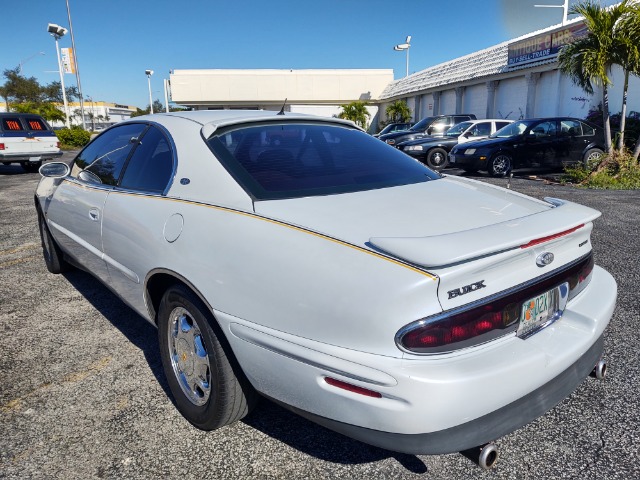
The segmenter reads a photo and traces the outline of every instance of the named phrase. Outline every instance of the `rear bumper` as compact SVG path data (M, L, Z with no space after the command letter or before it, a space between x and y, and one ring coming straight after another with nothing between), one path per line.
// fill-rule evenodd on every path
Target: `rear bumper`
M21 162L38 161L60 157L64 154L61 150L57 152L39 152L21 153L0 153L0 161L5 162ZM37 159L38 160L32 160L30 159Z
M603 338L601 335L594 344L572 365L551 381L519 399L495 411L474 420L440 431L418 434L403 434L379 431L340 422L313 414L287 405L283 406L306 418L330 429L366 443L389 450L411 454L442 454L465 450L499 438L527 424L548 411L573 392L591 372L603 354Z

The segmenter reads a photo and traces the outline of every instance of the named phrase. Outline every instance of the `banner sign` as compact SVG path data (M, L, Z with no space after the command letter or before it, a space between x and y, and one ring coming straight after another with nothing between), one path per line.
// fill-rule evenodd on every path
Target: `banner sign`
M70 48L61 48L61 58L62 66L64 73L75 74L75 66L73 54L73 50Z
M508 46L508 66L519 65L541 60L555 57L563 46L573 42L579 38L586 36L588 32L586 25L582 22L567 26L513 43Z

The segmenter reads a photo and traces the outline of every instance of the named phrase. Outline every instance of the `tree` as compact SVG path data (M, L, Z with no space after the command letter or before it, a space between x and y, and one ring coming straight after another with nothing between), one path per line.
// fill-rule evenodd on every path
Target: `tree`
M582 0L570 8L570 13L582 15L588 30L587 36L581 38L563 47L558 56L559 65L561 72L569 76L575 84L579 86L588 94L594 94L594 85L602 87L602 104L605 135L605 147L608 153L612 146L608 96L608 86L613 83L609 77L612 65L619 60L622 33L620 20L629 12L628 0L624 0L620 3L610 7L604 8L593 0Z
M43 99L42 88L35 77L27 78L21 75L17 67L14 69L8 69L3 72L6 81L0 89L0 94L4 99L8 111L10 111L10 103L40 103Z
M342 105L340 106L342 110L338 117L344 119L350 120L352 121L364 129L366 129L370 115L366 107L367 103L360 101L355 101L348 104Z
M163 104L157 99L156 98L153 102L153 109L154 113L159 113L164 112L165 109ZM148 104L147 107L143 110L139 108L137 108L136 112L132 112L131 117L135 117L150 114L150 107Z
M630 56L630 61L628 67L628 72L636 76L640 77L640 3L635 2L629 9L629 14L624 24L625 31L627 32L628 38L627 46L631 49ZM633 156L634 160L638 161L640 154L640 135L636 141Z
M389 123L403 123L407 122L411 119L412 115L411 111L405 101L397 100L388 106L385 111Z

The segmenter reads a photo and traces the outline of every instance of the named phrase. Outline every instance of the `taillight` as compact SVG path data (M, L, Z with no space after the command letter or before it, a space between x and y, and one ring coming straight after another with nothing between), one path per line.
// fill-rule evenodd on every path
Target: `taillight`
M5 145L4 143L0 143L0 150L5 150Z
M56 146L59 150L61 146L61 144L62 143L58 142L57 141Z
M515 331L518 327L523 304L539 295L565 283L569 284L569 300L582 291L589 283L594 265L593 257L590 252L588 255L570 265L532 281L465 306L411 323L400 330L396 335L396 344L402 349L412 353L442 353L478 345Z

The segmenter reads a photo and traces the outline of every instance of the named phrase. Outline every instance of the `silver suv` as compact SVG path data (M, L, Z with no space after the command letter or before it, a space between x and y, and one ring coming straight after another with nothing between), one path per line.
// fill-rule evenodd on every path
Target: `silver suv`
M20 163L24 170L28 172L36 172L45 160L61 156L60 143L51 128L41 116L33 114L13 113L0 113L0 161L5 165L12 163Z

